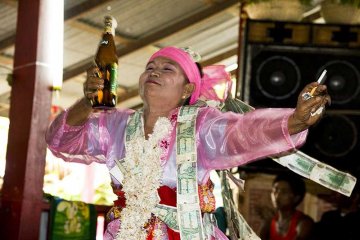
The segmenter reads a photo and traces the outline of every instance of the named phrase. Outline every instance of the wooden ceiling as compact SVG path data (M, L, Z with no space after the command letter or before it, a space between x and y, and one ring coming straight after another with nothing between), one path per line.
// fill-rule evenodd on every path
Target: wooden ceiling
M65 7L64 18L64 50L63 89L56 104L64 108L68 107L75 101L82 96L82 84L85 79L85 70L91 65L101 34L103 17L108 14L113 15L118 22L116 33L117 52L119 57L119 107L133 107L142 103L137 94L137 86L138 76L142 72L148 58L152 53L163 46L174 45L181 47L190 46L201 55L203 65L218 63L232 64L237 63L239 31L239 16L240 0L110 0L64 0ZM1 21L0 34L0 116L8 116L10 96L10 87L6 80L7 73L11 73L15 46L16 32L17 1L9 0L0 0L0 17Z

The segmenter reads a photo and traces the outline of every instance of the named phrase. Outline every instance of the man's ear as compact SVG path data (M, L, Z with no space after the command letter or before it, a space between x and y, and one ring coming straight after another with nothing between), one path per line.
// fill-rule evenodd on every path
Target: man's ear
M183 96L186 98L190 97L193 92L194 92L195 88L195 84L193 83L187 83L184 88Z

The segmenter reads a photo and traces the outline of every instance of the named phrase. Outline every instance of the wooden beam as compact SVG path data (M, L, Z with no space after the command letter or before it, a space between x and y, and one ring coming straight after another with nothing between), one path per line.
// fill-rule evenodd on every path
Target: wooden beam
M91 33L95 35L101 36L103 32L103 28L99 27L95 27L83 22L78 20L79 21L70 21L68 24L73 27L77 28L83 31L85 31ZM121 43L126 45L127 44L133 41L137 39L131 39L128 37L123 36L117 33L115 35L115 43Z
M110 1L111 0L89 0L77 5L72 8L65 11L64 16L64 21L69 21L82 16L83 15L89 12L94 10L100 6ZM0 41L0 51L1 51L11 46L15 43L16 33L15 31Z
M12 69L13 63L13 58L8 56L6 56L2 54L0 54L0 64L5 65L9 65L9 73Z
M16 0L0 0L0 2L6 4L10 6L17 7L18 5L18 1Z
M13 33L9 34L9 35L2 39L1 38L0 45L0 51L1 51L11 46L15 43L16 35L14 31Z
M238 54L238 47L231 49L214 57L207 60L201 62L202 67L203 66L206 66L214 64Z
M3 104L9 105L10 102L11 92L6 92L1 94L0 95L0 103Z
M135 51L141 48L159 41L191 26L203 20L221 12L226 10L231 7L239 3L239 0L229 0L219 3L217 3L206 9L202 11L192 15L181 21L173 24L165 28L153 33L152 34L137 41L131 42L125 47L121 46L117 46L117 52L118 56L123 56ZM86 71L86 70L90 65L93 61L93 57L90 57L64 69L63 82L69 79Z
M106 4L106 3L112 1L110 0L88 0L84 2L81 2L83 3L77 5L72 8L65 11L64 16L65 21L71 20L75 18L78 18L91 11L93 11L101 6Z

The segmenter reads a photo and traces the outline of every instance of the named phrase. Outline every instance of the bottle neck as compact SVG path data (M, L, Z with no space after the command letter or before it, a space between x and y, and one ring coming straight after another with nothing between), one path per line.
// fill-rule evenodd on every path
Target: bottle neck
M115 35L115 29L110 26L105 26L104 29L104 33L109 33L113 35Z

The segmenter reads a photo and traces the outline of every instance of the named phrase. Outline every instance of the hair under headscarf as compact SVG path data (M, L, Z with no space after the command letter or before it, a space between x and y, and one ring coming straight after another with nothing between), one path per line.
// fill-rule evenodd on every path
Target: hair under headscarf
M231 88L231 80L229 74L225 70L225 66L221 65L215 65L207 67L203 69L204 76L201 78L200 71L195 62L190 55L190 54L179 48L170 46L163 48L156 52L150 57L149 61L150 61L157 57L164 57L169 59L179 64L189 81L191 83L195 84L195 89L191 96L190 100L190 104L194 104L202 94L204 96L210 100L217 100L222 101L226 98L228 89ZM218 84L226 84L226 89L223 97L218 97L213 87Z

